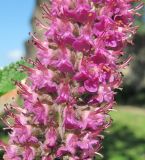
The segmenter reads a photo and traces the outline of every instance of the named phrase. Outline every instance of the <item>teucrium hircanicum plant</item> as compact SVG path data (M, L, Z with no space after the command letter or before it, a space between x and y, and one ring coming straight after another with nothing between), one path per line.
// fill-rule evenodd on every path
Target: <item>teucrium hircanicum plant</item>
M4 160L52 160L57 159L80 160L90 160L98 154L102 146L101 144L103 137L102 132L110 126L112 120L108 113L113 109L115 92L120 86L122 79L122 75L119 70L123 68L130 62L130 58L122 61L121 56L125 54L124 49L127 43L131 43L131 37L135 34L137 27L133 27L134 16L139 14L137 12L143 5L139 5L132 9L132 3L136 0L51 0L50 6L45 3L41 5L44 19L49 22L48 26L43 24L38 20L36 20L37 25L43 32L43 36L42 41L38 39L36 34L31 34L32 38L32 43L36 46L37 52L37 57L35 61L29 60L29 62L35 66L31 68L21 65L21 68L27 72L28 76L25 85L18 82L15 84L20 87L19 92L23 100L23 108L16 105L11 106L7 111L8 116L3 119L10 130L8 145L1 142L1 146L5 151Z

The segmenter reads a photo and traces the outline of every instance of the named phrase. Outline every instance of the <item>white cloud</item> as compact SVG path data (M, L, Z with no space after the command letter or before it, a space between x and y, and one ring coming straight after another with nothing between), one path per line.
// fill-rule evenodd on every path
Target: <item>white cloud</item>
M12 51L11 50L8 54L8 58L12 61L16 61L19 60L23 55L24 57L24 54L22 50L16 49Z

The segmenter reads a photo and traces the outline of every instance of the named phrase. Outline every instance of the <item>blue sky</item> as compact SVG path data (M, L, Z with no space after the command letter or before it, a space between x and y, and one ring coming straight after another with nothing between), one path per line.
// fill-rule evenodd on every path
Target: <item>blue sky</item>
M0 67L6 66L7 65L11 62L13 62L19 59L25 52L24 43L29 37L28 33L32 30L31 29L30 21L34 8L35 4L35 0L4 0L0 2Z

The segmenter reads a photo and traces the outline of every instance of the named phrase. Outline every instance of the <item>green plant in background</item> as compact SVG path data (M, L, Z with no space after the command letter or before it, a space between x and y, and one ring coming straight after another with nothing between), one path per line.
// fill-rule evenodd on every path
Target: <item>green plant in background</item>
M145 6L143 9L138 12L142 15L144 16L140 16L138 17L137 15L135 23L138 27L139 25L138 34L141 36L145 35ZM141 2L145 3L145 0L141 0Z
M25 78L26 76L25 74L17 70L18 69L20 64L24 64L27 65L25 61L24 60L20 60L22 61L19 61L15 63L10 64L10 65L5 67L2 69L0 69L0 96L1 96L15 88L15 86L12 81L13 80L17 80L19 81ZM8 138L8 134L7 130L3 130L4 126L1 122L0 125L0 139L6 142ZM2 159L3 153L4 152L0 151L0 159Z
M14 63L13 63L6 67L0 70L0 96L1 96L11 90L15 88L15 86L12 81L13 80L17 80L19 81L25 78L26 76L25 74L18 71L17 69L18 69L20 64L25 64L26 66L26 61L25 63L22 59L21 61Z
M106 134L110 136L106 136L106 138L104 141L104 147L102 151L103 151L104 159L102 160L145 160L145 126L144 128L145 120L145 110L143 109L127 107L120 107L118 112L112 113L112 116L114 120L114 122L112 126L109 130L109 133Z

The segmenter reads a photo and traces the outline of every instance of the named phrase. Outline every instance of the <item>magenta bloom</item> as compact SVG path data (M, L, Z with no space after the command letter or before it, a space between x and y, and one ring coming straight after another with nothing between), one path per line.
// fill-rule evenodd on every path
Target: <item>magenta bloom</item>
M52 0L49 6L45 3L41 5L43 13L42 16L46 21L49 21L48 26L46 26L40 22L38 26L43 31L42 40L37 39L37 34L31 34L32 38L32 42L36 48L36 60L29 60L33 68L22 66L21 67L28 75L25 85L18 82L15 84L20 88L18 92L23 100L23 107L14 106L6 107L7 115L3 120L10 130L8 145L0 142L0 146L5 152L3 160L51 160L57 159L78 160L90 160L99 154L102 144L103 131L111 125L112 120L109 113L113 109L115 90L120 87L122 80L122 75L119 70L128 65L129 59L124 62L119 57L125 54L124 48L132 36L136 31L136 27L133 26L134 16L138 14L136 11L142 8L142 4L133 9L132 3L136 0Z

